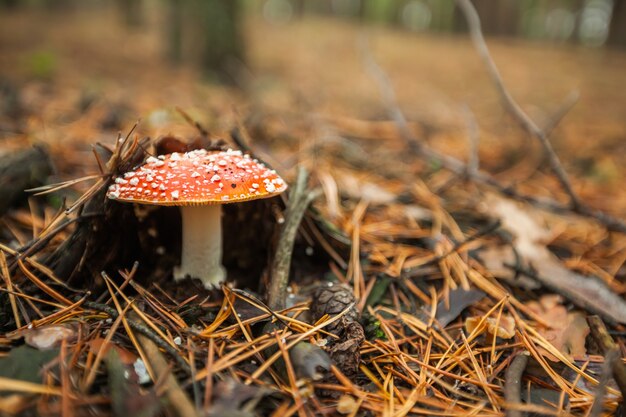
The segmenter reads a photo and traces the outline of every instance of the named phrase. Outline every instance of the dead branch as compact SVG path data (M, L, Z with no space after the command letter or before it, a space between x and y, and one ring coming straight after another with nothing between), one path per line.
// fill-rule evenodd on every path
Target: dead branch
M196 409L186 393L181 387L175 377L172 375L170 367L153 340L140 332L137 336L140 343L146 354L150 367L154 370L156 379L164 381L164 394L167 399L167 405L174 416L181 417L199 417L200 413Z
M480 161L479 156L479 142L480 140L478 128L474 115L469 106L466 105L462 107L465 116L467 128L467 133L469 144L469 153L467 165L468 172L475 175L479 170Z
M299 168L296 183L289 195L288 207L286 212L284 225L281 231L279 240L271 271L271 278L267 294L268 304L272 310L281 310L285 308L285 303L290 266L295 238L301 221L308 206L321 194L320 190L311 190L307 189L308 172L303 168Z
M130 328L136 331L146 339L150 339L151 343L167 352L186 373L190 375L191 371L187 363L173 347L163 340L148 327L140 322L127 318L126 320ZM120 315L117 310L105 304L89 301L85 301L81 304L88 309L104 312L112 318L115 319Z
M619 352L617 348L609 350L605 355L605 359L602 368L595 394L593 404L589 413L589 417L600 417L604 407L603 400L606 394L608 382L609 382L614 365L619 359Z
M528 116L515 100L505 86L498 69L490 54L482 33L480 19L472 3L468 0L457 0L457 4L463 12L467 21L471 39L485 66L498 92L505 107L513 116L518 123L527 131L538 139L547 155L551 166L560 183L570 199L571 204L574 209L581 206L581 202L572 187L570 180L562 165L547 136L545 131L538 127L536 123Z
M504 390L505 398L508 404L521 404L521 393L522 389L521 380L524 372L528 363L529 353L524 351L517 354L505 372L505 385ZM506 417L523 417L524 413L518 410L508 409L506 413Z
M501 183L490 174L480 170L472 171L466 163L451 156L438 152L416 138L411 131L408 123L396 100L394 90L389 79L384 71L373 58L366 42L360 42L360 48L365 67L377 83L384 104L390 117L396 124L401 137L411 152L421 158L439 163L442 167L461 177L463 177L480 184L492 187L507 197L530 204L538 208L557 213L574 213L594 220L603 225L609 230L626 234L626 221L616 218L598 210L591 209L582 205L574 207L564 205L552 199L546 198L538 198L520 193L512 186L508 186ZM551 118L552 122L549 127L553 129L562 116ZM563 105L558 113L563 113L563 109L571 108L571 105ZM570 98L568 102L574 101Z
M622 394L623 401L626 402L626 367L623 362L619 358L619 346L614 341L600 317L596 316L589 316L587 319L591 332L593 338L605 356L605 362L609 360L609 353L614 351L618 354L615 360L612 361L612 370L613 376ZM623 409L626 414L626 406Z

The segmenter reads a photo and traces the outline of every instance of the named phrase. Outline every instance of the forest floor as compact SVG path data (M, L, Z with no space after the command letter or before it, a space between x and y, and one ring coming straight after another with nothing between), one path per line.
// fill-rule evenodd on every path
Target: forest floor
M620 358L626 356L626 235L568 210L550 211L517 201L442 168L441 162L413 153L391 116L362 56L369 53L387 74L413 137L441 153L466 161L477 136L479 168L522 194L567 204L568 198L552 173L538 142L524 131L504 107L470 40L464 36L418 35L382 27L363 28L341 20L312 18L277 26L254 19L246 23L247 66L241 90L209 84L190 67L174 68L163 59L163 23L152 17L148 30L127 29L110 14L88 9L61 15L18 12L0 15L0 157L43 144L55 168L46 183L98 176L46 197L33 197L3 214L0 230L2 285L0 319L0 391L13 393L0 397L0 412L57 415L123 415L141 409L145 415L185 415L185 400L175 400L178 392L212 415L240 412L244 415L462 415L497 416L516 408L541 415L590 415L595 398L604 405L603 415L616 415L625 388L609 378L610 369L624 369L597 340L604 327L590 316L596 313L606 322ZM305 216L293 254L289 309L271 314L261 301L283 215L284 202L274 199L247 209L226 209L224 261L238 290L206 291L196 285L177 286L169 278L180 249L176 236L180 220L174 210L136 212L111 202L97 202L106 222L89 217L50 233L66 219L59 207L71 205L101 177L105 182L118 172L109 164L102 175L92 147L99 142L112 149L120 132L124 134L140 119L129 141L173 135L187 142L200 134L176 108L208 130L208 137L236 147L232 132L242 133L240 121L251 134L250 149L293 184L298 164L309 169L311 186L324 192ZM549 126L574 90L580 97L549 135L578 196L587 206L624 219L626 211L626 52L488 38L489 47L509 91L540 127ZM97 226L68 271L73 251L64 252L84 225ZM269 215L256 226L235 224L244 217L258 219L259 212ZM327 281L339 284L331 297L325 291ZM302 354L300 340L311 343ZM85 215L78 209L67 218ZM163 355L170 365L158 365Z

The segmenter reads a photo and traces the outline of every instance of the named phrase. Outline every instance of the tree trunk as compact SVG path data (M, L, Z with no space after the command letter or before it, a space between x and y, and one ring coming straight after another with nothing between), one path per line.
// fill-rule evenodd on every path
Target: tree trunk
M166 29L167 33L167 37L166 41L167 47L167 57L171 63L178 64L182 62L182 38L183 16L183 0L168 0L168 12Z
M143 23L143 0L118 0L118 5L120 13L122 14L123 20L127 27L133 28L134 27L140 27Z
M611 17L608 40L607 38L607 45L616 46L623 48L626 48L626 1L622 0L615 0Z
M241 7L238 0L195 0L194 5L195 11L194 15L198 23L199 37L201 43L200 62L203 72L208 76L221 82L233 85L237 85L239 81L237 75L238 69L244 60L244 49L240 18Z

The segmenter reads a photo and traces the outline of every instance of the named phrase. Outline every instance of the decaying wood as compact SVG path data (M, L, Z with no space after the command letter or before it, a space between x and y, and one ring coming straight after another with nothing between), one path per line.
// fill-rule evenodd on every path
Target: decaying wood
M106 198L108 181L103 181L98 189L85 201L77 214L76 227L67 240L45 259L44 264L53 270L56 276L70 283L79 276L86 277L99 277L101 271L109 269L113 266L124 267L130 266L136 260L132 257L138 253L137 221L131 205L119 204ZM143 146L135 146L130 154L122 160L118 154L111 155L108 165L113 168L112 175L118 175L139 162L144 156ZM87 286L91 286L94 282L87 282Z
M4 214L8 209L22 199L27 195L24 190L41 185L53 171L53 167L52 162L45 148L37 146L30 149L22 150L16 152L3 155L0 158L0 215Z

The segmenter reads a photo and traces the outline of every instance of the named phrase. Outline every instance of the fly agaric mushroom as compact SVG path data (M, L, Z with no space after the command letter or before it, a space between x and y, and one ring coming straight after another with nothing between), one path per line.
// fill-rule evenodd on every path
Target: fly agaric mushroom
M117 178L108 190L107 197L117 201L143 204L181 207L183 232L181 266L174 268L174 277L176 281L189 277L200 279L206 288L210 288L225 280L226 273L222 263L221 204L234 203L250 200L268 198L283 192L288 186L274 171L269 169L255 159L234 150L211 152L202 149L181 153L174 153L148 158L142 166Z

